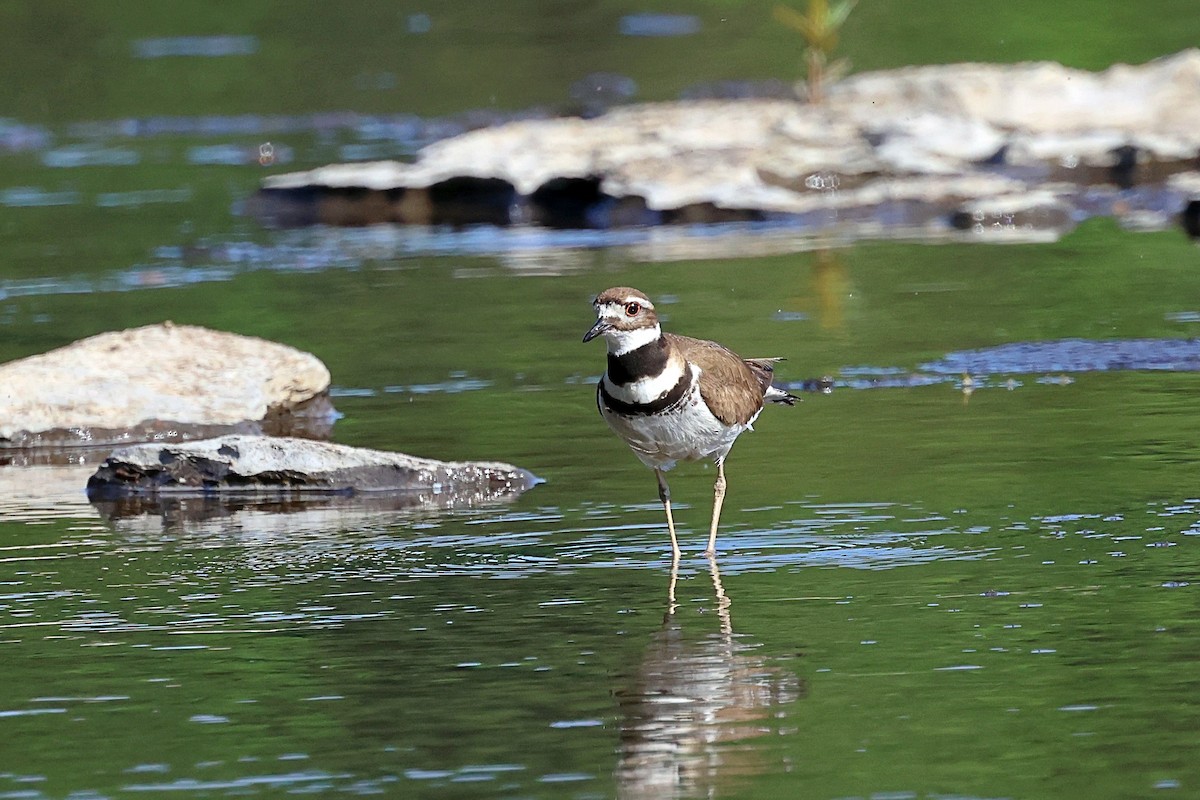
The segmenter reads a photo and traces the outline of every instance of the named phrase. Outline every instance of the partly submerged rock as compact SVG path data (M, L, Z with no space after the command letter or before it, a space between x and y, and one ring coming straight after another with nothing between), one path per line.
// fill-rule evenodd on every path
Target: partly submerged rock
M972 375L1102 372L1135 370L1146 371L1200 372L1200 340L1159 338L1098 340L1070 338L1050 341L1017 342L979 349L953 352L936 361L921 364L920 369L926 372L951 376Z
M351 494L303 491L281 492L214 492L196 495L182 491L127 494L89 499L86 486L97 467L75 463L54 465L0 466L0 521L91 520L106 519L123 532L141 531L150 534L167 528L207 536L233 532L252 538L299 535L325 539L331 531L360 530L368 526L385 527L393 523L396 513L470 507L516 500L526 487L517 480L510 487L502 482L486 487L480 483L469 489L460 484L439 487L441 491L361 491Z
M333 417L328 398L330 373L316 356L266 340L196 327L166 323L94 336L53 351L0 365L0 461L23 460L30 452L67 448L110 446L122 443L206 438L232 432L328 437Z
M821 106L780 99L707 100L623 106L594 119L565 118L518 121L439 141L421 150L416 161L339 164L267 178L253 205L257 214L273 224L534 224L569 228L701 222L789 219L816 229L835 228L842 234L878 235L879 228L916 227L931 236L962 229L947 223L964 204L971 210L999 199L1002 205L1030 206L1029 198L1051 193L1053 202L1001 232L1048 230L1060 235L1084 215L1139 212L1136 201L1095 203L1096 185L1113 195L1133 187L1162 185L1171 175L1196 169L1200 158L1200 50L1193 49L1137 66L1118 65L1097 74L1050 63L936 65L856 75L831 88ZM1189 200L1170 187L1144 200L1167 217L1180 211ZM973 234L993 233L995 226L980 226Z
M1074 383L1073 373L1135 371L1200 372L1200 340L1189 338L1106 339L1098 340L1072 338L1046 341L1014 342L972 350L950 352L940 359L923 363L914 371L901 367L856 366L841 368L835 386L858 389L910 388L940 384L958 384L966 393L983 388L1015 389L1028 379L1040 384L1065 386ZM1168 316L1178 322L1200 321L1200 312L1185 311Z
M88 481L87 491L91 500L180 496L256 497L283 500L317 496L382 496L387 493L407 495L414 505L451 505L470 504L518 495L540 481L528 471L502 462L447 462L420 458L397 452L385 452L297 438L231 435L207 440L163 445L147 444L126 447L112 453Z

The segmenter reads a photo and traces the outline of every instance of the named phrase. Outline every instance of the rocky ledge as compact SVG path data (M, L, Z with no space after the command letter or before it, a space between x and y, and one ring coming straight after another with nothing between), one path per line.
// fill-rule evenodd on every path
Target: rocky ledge
M1052 63L938 65L859 74L835 85L820 106L779 99L680 102L621 107L599 117L523 120L471 132L424 147L413 164L392 161L335 165L267 178L252 207L268 224L538 224L554 227L599 228L683 222L786 220L815 231L834 229L845 235L928 234L958 231L1022 235L1031 232L1061 233L1089 215L1117 215L1142 228L1200 215L1200 50L1190 50L1138 66L1117 65L1096 74Z
M317 496L381 497L387 494L405 495L405 506L466 505L519 495L540 481L532 473L509 464L497 462L444 462L393 452L378 451L297 438L231 435L207 440L163 445L151 444L134 445L114 451L88 480L87 494L94 501L191 496L285 500Z
M236 432L327 437L334 418L328 395L330 373L316 357L287 346L260 339L196 327L166 323L94 336L53 351L0 365L0 464L55 460L55 455L76 462L86 454L80 448L98 448L133 442L195 439Z

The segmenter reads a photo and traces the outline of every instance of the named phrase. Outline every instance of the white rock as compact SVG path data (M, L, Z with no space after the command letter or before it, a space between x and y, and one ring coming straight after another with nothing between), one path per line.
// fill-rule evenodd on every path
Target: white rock
M1127 144L1138 148L1137 161L1186 162L1200 152L1200 50L1195 49L1137 66L1118 65L1097 74L1050 63L934 65L855 75L831 88L826 104L815 106L780 99L660 103L621 107L595 119L525 120L479 130L429 145L411 166L392 162L338 165L266 179L263 188L331 187L420 188L455 177L502 179L525 197L555 178L597 178L608 196L641 198L650 210L671 211L708 204L724 209L799 213L829 207L866 209L890 198L943 202L979 195L959 192L967 180L987 181L989 173L1015 167L1003 181L1021 181L1009 194L1038 189L1038 181L1063 179L1060 167L1111 167L1117 159L1112 151ZM983 169L978 164L1005 148L1006 164ZM824 175L860 178L825 191ZM1079 183L1105 181L1110 177L1094 170L1079 172ZM925 183L888 184L871 178L921 178ZM930 193L940 186L954 193L934 199Z
M330 373L316 357L287 346L256 338L191 326L166 323L94 336L53 351L0 365L0 446L40 444L99 444L88 432L127 441L142 438L137 431L163 428L159 423L206 427L261 426L264 421L325 395L329 387Z
M891 121L881 133L883 140L876 150L877 156L895 171L923 174L945 174L963 170L966 164L986 159L994 155L1006 141L1006 136L992 125L979 119L949 117L926 112Z
M1130 134L1143 131L1174 132L1200 145L1200 50L1194 49L1136 66L1120 64L1098 73L1068 68L1056 63L990 64L958 64L912 67L852 76L829 90L830 109L863 122L896 119L920 112L982 121L1001 129L1039 133L1062 133L1111 128Z
M1168 180L1168 187L1186 194L1193 198L1200 198L1200 171L1190 171L1181 173L1171 176Z
M1049 162L1068 167L1084 165L1105 167L1113 165L1117 161L1112 151L1130 142L1128 135L1113 129L1097 129L1088 131L1034 135L1027 133L1014 136L1007 155L1009 162L1016 164L1044 163Z

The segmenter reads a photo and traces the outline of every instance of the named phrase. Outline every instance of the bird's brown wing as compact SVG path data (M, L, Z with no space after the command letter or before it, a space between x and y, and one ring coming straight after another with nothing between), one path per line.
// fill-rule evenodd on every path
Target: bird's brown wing
M771 386L773 381L774 363L784 360L784 359L776 357L770 358L751 358L743 359L758 380L764 395Z
M700 368L700 390L702 398L717 419L727 425L748 424L763 407L763 396L766 390L756 369L724 346L711 341L664 333L671 343L684 358ZM769 371L766 386L770 385Z

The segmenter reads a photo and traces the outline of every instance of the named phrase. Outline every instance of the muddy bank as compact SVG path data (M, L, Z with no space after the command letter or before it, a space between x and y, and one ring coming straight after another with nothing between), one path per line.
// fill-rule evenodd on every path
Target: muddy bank
M831 229L862 235L897 229L929 234L986 234L1016 238L1059 234L1087 216L1115 215L1139 227L1174 224L1200 193L1200 49L1136 66L1118 65L1098 74L1047 63L1006 65L968 64L917 67L853 76L830 90L828 101L818 106L782 99L706 100L619 107L593 119L571 118L522 120L453 137L422 148L413 164L391 161L334 165L267 178L252 206L257 215L272 225L364 225L385 222L416 225L531 224L563 228L605 228L676 223L787 220L815 231Z
M206 438L233 432L327 438L334 418L328 395L330 374L315 356L275 342L196 327L166 323L94 336L53 351L0 365L0 463L49 463L101 457L112 446L142 441L169 441Z

